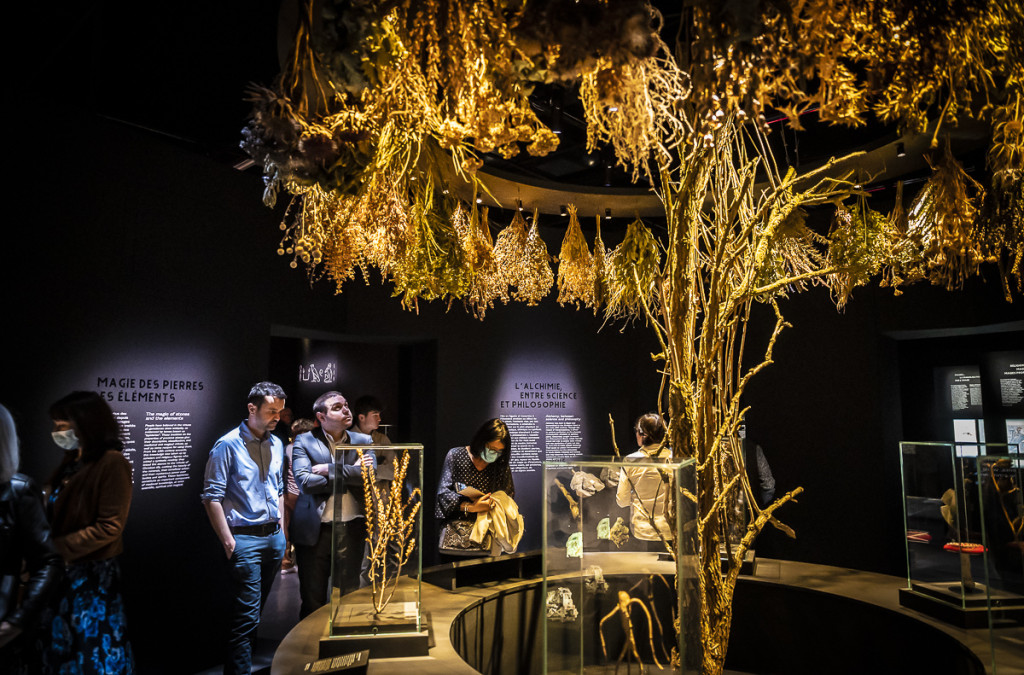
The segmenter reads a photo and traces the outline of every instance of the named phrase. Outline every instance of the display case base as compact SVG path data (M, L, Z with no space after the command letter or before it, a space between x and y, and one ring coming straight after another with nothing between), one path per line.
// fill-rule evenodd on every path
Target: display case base
M432 645L432 637L429 629L430 625L429 614L424 612L420 631L416 633L414 624L412 631L403 633L396 632L322 637L319 642L319 659L369 649L370 658L394 658L427 656Z
M950 624L968 629L988 627L988 597L983 584L977 584L974 592L962 598L958 587L947 582L940 583L914 583L911 588L899 588L899 599L900 605L923 613ZM1018 622L1024 622L1024 605L1020 596L992 589L992 613L994 619Z

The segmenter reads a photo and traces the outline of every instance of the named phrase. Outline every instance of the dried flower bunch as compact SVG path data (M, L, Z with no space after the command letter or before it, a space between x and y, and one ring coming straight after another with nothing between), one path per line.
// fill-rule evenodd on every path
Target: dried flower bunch
M594 260L581 229L575 205L568 205L569 222L558 259L558 301L561 306L571 302L577 309L581 304L585 307L596 308L595 295L595 277Z
M661 273L659 245L652 231L638 218L629 224L623 241L606 257L605 280L607 287L607 295L605 307L605 320L647 318L650 312L656 311L658 306L658 293L657 282Z
M924 272L930 282L951 290L961 288L967 278L976 274L982 262L995 262L995 258L982 249L982 243L977 235L977 220L983 188L967 174L951 153L947 147L933 165L934 173L917 196L908 213L908 236L921 244L923 250Z
M538 214L534 213L533 222L529 229L521 211L517 210L511 223L499 233L494 249L494 257L503 287L511 288L511 297L533 306L549 293L554 282L554 275L550 266L550 257L537 229Z
M828 263L839 270L830 276L829 284L838 308L842 309L848 301L855 287L869 283L888 262L891 221L883 215L869 208L862 197L853 208L839 208L834 218L833 227L829 235Z

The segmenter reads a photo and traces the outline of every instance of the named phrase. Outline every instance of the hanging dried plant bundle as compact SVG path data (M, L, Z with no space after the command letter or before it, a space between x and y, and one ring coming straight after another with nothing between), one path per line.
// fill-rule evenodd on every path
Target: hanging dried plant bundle
M478 319L483 320L488 309L492 308L496 301L508 302L508 287L502 283L502 279L495 257L489 228L488 209L485 207L478 211L474 206L469 206L470 217L464 219L467 236L467 257L472 270L470 284L464 300L467 307Z
M359 226L350 218L356 205L354 200L324 191L314 184L292 199L280 226L284 233L277 252L281 255L291 255L290 267L296 268L300 262L304 263L312 281L316 280L326 271L339 287L347 279L352 278L355 266L361 261L362 237Z
M575 205L568 206L570 220L560 250L558 269L558 301L561 306L571 302L577 309L581 303L584 307L594 307L595 280L593 258L581 229Z
M605 308L605 320L624 319L628 321L637 318L647 319L647 307L653 312L657 306L657 295L656 282L660 273L660 257L658 243L649 229L639 218L629 224L623 241L607 256L606 267L607 298Z
M551 259L544 242L539 233L539 210L534 210L533 221L527 233L522 262L522 270L519 283L512 294L515 299L532 307L549 294L554 283L554 275L550 263Z
M944 286L948 290L960 289L967 278L977 273L982 262L995 262L990 252L984 250L975 227L975 222L983 191L982 187L965 173L962 167L952 155L948 146L933 165L934 172L911 206L908 217L908 235L922 244L925 274L931 283Z
M631 172L634 182L642 175L651 176L650 158L669 160L674 150L694 138L693 127L688 117L679 113L681 105L689 95L690 83L673 59L667 56L668 48L659 40L659 55L615 66L606 60L599 60L595 69L584 74L580 83L580 96L587 125L587 149L592 152L605 144L611 145L619 162Z
M365 197L361 200L362 210L365 215L361 218L365 241L364 258L367 264L377 267L385 279L394 273L395 265L403 259L408 249L418 244L417 231L409 216L409 206L407 193L399 188L400 183L394 182L390 189L383 193L378 201L368 205L369 198ZM369 278L368 270L364 269L364 277Z
M418 309L418 299L432 300L444 298L457 299L464 296L469 286L470 271L466 263L465 251L450 218L434 207L436 194L433 186L428 180L426 184L412 190L413 201L410 212L410 224L416 229L415 246L408 247L404 256L397 261L391 275L395 296L401 296L403 305L407 309Z
M1003 190L990 190L985 194L980 213L977 218L976 233L981 249L986 255L995 259L1000 272L1005 298L1012 303L1013 291L1020 293L1024 288L1022 284L1022 258L1024 258L1024 176L1015 181L1005 184Z
M882 267L879 287L892 287L895 295L901 295L900 286L909 283L914 283L924 278L922 267L922 254L920 245L908 235L909 223L903 200L903 181L897 182L894 208L888 217L887 231L889 236L886 264Z
M527 278L528 271L526 262L527 252L527 223L520 210L514 214L512 222L498 234L494 248L494 256L500 276L501 284L506 288L516 288L527 283Z
M887 264L890 238L888 219L883 215L868 208L862 197L854 208L837 208L828 242L828 265L840 268L838 272L829 275L829 285L836 305L841 311L849 299L855 287L868 283Z
M994 106L991 114L992 122L992 142L988 155L988 163L993 172L992 181L996 188L1009 188L1024 177L1024 64L1018 63L1006 85L1007 95L1003 104Z
M593 294L594 300L593 309L594 307L595 316L599 308L605 304L607 297L607 254L603 240L601 236L601 217L598 213L596 217L596 231L592 256L594 275L594 289Z
M527 98L532 88L522 77L522 70L531 71L538 66L518 47L512 30L522 15L525 3L517 5L493 0L466 2L459 0L406 0L394 4L394 27L404 46L414 58L411 67L422 73L429 99L439 112L438 133L444 148L470 143L481 152L495 151L507 158L519 153L518 143L526 144L531 154L544 155L558 146L557 136L537 119Z
M776 230L756 283L758 287L769 286L782 279L793 278L798 279L788 286L781 287L774 293L785 298L790 289L796 292L802 292L812 285L827 283L820 277L804 277L809 273L821 269L825 264L825 257L820 249L828 240L806 226L806 212L800 208L794 208Z

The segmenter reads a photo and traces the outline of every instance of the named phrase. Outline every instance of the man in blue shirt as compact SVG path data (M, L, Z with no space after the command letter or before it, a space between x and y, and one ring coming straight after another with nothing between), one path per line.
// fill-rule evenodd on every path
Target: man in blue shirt
M248 392L248 418L217 441L210 453L206 468L202 499L212 526L231 565L231 572L235 583L229 642L229 656L223 672L230 675L250 673L253 647L262 609L281 564L285 549L285 539L279 523L283 510L284 483L282 473L284 451L282 442L272 432L279 420L286 396L281 387L271 382L259 382Z

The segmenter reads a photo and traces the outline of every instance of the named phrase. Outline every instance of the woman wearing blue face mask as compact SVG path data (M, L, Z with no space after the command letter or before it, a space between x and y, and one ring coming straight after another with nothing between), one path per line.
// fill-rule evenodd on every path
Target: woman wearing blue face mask
M514 499L514 484L509 463L511 439L507 426L502 420L495 418L484 423L475 434L469 446L460 446L451 449L445 458L439 483L436 504L436 516L443 522L442 532L468 531L479 513L491 511L494 506L491 494L501 491ZM485 555L490 552L465 542L467 549L461 552L450 547L459 543L450 540L459 536L452 534L447 545L442 535L441 552L448 555Z
M64 457L51 479L47 504L51 520L53 543L66 564L66 573L57 594L50 626L50 642L44 656L49 671L57 672L130 674L134 672L133 654L126 635L125 615L120 590L119 555L122 551L122 534L128 514L132 493L132 467L123 455L120 428L108 404L95 392L74 392L50 406L54 441L64 452Z

